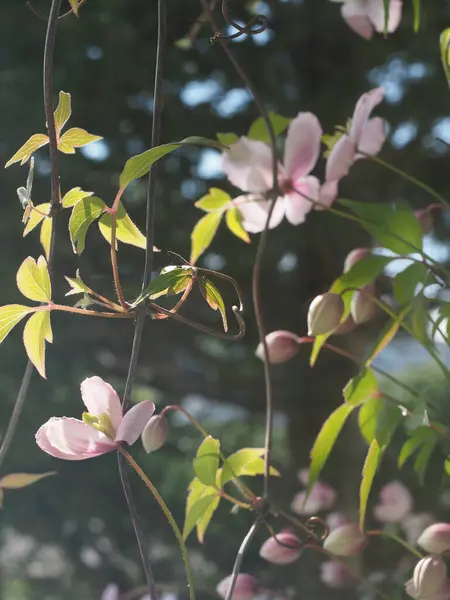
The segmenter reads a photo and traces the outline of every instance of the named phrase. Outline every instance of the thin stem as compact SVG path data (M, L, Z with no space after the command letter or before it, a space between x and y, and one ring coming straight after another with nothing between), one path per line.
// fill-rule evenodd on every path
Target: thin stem
M117 248L116 250L117 241L116 237L117 221L116 212L112 211L111 214L111 262L112 266L114 283L118 299L121 306L124 310L128 310L128 305L125 299L121 284L120 279L117 256Z
M400 545L407 550L417 558L421 559L425 556L423 554L409 545L406 541L392 533L380 530L372 530L370 531L364 531L365 535L370 536L378 536L385 537L394 541Z
M36 308L35 311L50 310L54 310L89 316L108 318L123 319L131 319L134 315L130 312L126 313L122 312L118 313L95 311L68 306L64 305L52 304L45 306Z
M241 508L247 510L252 510L252 508L249 504L238 500L232 496L222 490L220 492L220 496L235 505L240 507Z
M177 539L185 566L186 576L190 600L195 600L195 594L192 574L186 547L183 537L173 516L163 499L156 488L138 464L134 460L130 454L122 447L119 447L118 451L122 454L153 495L171 526L174 533Z

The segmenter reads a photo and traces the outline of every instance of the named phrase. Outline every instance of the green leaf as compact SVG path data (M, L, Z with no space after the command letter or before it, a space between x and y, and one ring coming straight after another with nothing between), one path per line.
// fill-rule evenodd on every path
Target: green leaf
M61 130L69 119L71 115L71 98L70 94L60 91L59 96L59 102L54 114L55 125L57 136L57 138L60 134Z
M268 129L264 119L260 116L251 126L247 136L253 140L261 141L266 143L270 143L270 137ZM275 136L277 136L284 132L288 127L292 119L284 117L273 112L270 112L269 117Z
M422 263L418 263L414 262L396 276L393 285L393 290L396 300L401 304L405 304L409 302L414 298L417 287L422 284L423 285L427 279L428 273L428 268Z
M187 507L184 526L183 531L183 539L187 540L186 539L197 524L204 516L207 510L217 498L217 493L213 495L204 496L199 499L191 505Z
M203 543L205 534L211 520L220 503L220 496L216 494L211 503L205 508L202 516L197 521L197 536L200 543Z
M69 0L69 3L74 14L78 17L79 14L78 9L78 0Z
M317 436L310 454L311 462L308 485L308 494L316 482L345 423L355 407L346 403L339 406L326 420Z
M376 473L382 457L382 452L378 441L374 439L369 448L365 461L362 474L362 479L360 487L360 506L359 510L360 514L360 521L359 521L361 530L364 530L365 519L368 500L374 479Z
M77 269L75 278L70 278L65 275L65 278L71 287L71 290L65 294L67 296L87 293L91 292L90 288L83 282L80 276L80 271Z
M165 295L175 295L180 293L185 290L190 281L195 277L195 271L191 267L187 265L181 266L173 266L165 267L158 276L154 278L135 301L134 306L142 302L145 298L149 297L153 300Z
M209 212L199 220L195 226L191 234L191 256L190 261L193 265L210 245L212 242L219 226L223 214L221 211Z
M147 151L139 155L134 156L127 161L120 177L120 187L122 190L130 183L134 180L139 178L148 173L152 165L158 160L177 149L184 146L194 145L201 146L206 146L222 150L224 149L224 145L219 142L200 137L193 136L185 139L179 142L158 146Z
M361 224L375 239L381 245L399 254L408 254L422 251L422 245L423 233L420 225L412 210L408 204L399 202L394 205L388 204L364 203L347 200L339 200L339 203L348 208L361 219Z
M394 432L403 419L400 408L382 398L371 398L360 407L358 419L360 431L367 442L370 445L375 438L381 444L388 445Z
M30 233L34 228L38 226L41 221L47 217L43 216L46 215L50 207L50 203L44 203L34 207L38 210L33 210L29 213L29 217L26 224L23 234L24 237Z
M220 441L209 436L201 443L193 463L194 470L200 482L211 487L216 485L216 475L219 465Z
M96 141L103 139L101 136L97 136L89 133L85 130L81 128L71 128L60 137L58 144L58 149L62 152L68 154L75 154L75 148L82 147Z
M83 190L79 187L75 187L70 190L66 193L62 199L61 203L64 208L69 208L75 205L79 201L85 198L93 195L93 192L88 192Z
M208 194L199 199L195 204L196 207L207 212L219 210L224 208L232 202L231 196L222 190L218 188L209 188Z
M243 218L240 212L235 206L226 211L226 224L229 230L237 237L247 243L251 242L249 235L242 225Z
M450 28L446 28L442 33L440 37L440 42L441 58L444 70L447 80L447 81L450 86Z
M390 0L383 0L384 6L384 35L387 36L388 32L389 19L390 9Z
M18 270L16 278L18 288L24 296L32 300L46 303L51 301L51 286L50 279L45 258L42 255L37 262L31 257L26 258Z
M411 308L407 306L398 314L396 320L390 319L383 328L381 332L373 344L370 350L365 365L369 366L373 361L392 340L397 333L404 318Z
M30 360L43 378L46 378L45 367L45 340L52 342L52 337L50 323L50 315L49 311L40 311L34 313L28 320L25 326L24 331L23 338L25 349Z
M420 0L413 0L414 21L414 32L416 33L419 31L420 27L420 10L421 4Z
M0 488L5 489L18 489L26 487L42 479L57 474L53 471L39 474L17 473L8 474L0 479Z
M82 199L76 203L72 211L69 223L69 232L74 252L80 255L83 251L85 246L85 239L89 226L104 212L105 204L101 199L95 196L91 196Z
M131 219L125 209L122 203L119 203L116 215L116 240L139 248L146 249L146 238L140 231ZM112 217L110 213L106 213L99 219L99 229L105 239L111 244L111 231Z
M33 308L22 305L14 304L0 307L0 344L19 321L31 312L35 312Z
M243 476L252 476L264 474L264 460L265 448L243 448L229 456L224 462L221 478L221 486L236 478ZM271 466L271 475L279 476L279 472Z
M429 427L420 427L414 431L409 439L403 445L398 458L398 465L401 469L404 464L414 453L418 451L414 464L414 468L422 484L423 482L427 468L433 452L439 440L438 434Z
M205 278L199 279L199 284L200 290L205 299L210 307L214 310L219 310L220 314L221 314L224 330L226 333L228 330L228 326L226 314L226 309L224 301L222 296L220 292L216 286L209 280Z
M344 388L344 393L345 401L353 406L359 406L378 392L378 383L374 373L370 368L364 368L363 371L349 381Z
M237 142L238 142L239 138L236 134L232 133L217 133L216 136L220 143L226 146L229 146Z
M45 218L42 223L40 233L40 241L45 253L47 260L49 259L50 252L52 231L53 223L53 218Z
M25 143L13 156L6 164L5 167L6 168L15 163L20 161L21 165L25 164L35 151L41 147L48 143L48 136L41 134L35 134L28 139Z

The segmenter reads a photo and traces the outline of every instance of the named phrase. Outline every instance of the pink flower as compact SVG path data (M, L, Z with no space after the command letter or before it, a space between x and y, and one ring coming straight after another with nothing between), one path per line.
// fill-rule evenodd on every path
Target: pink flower
M417 541L418 545L428 552L439 554L450 550L450 524L446 523L437 523L426 528L421 534Z
M231 600L252 600L255 595L256 595L258 588L256 581L251 575L241 573L237 577ZM228 576L219 583L216 589L217 593L223 598L226 597L229 585L231 580L231 576Z
M303 491L296 494L293 499L291 505L291 510L297 514L302 515L313 515L318 512L330 509L334 504L336 497L336 492L331 486L325 483L319 482L312 487L309 497L306 499L307 492Z
M266 341L268 349L269 362L273 364L280 364L289 361L297 355L299 348L298 336L288 331L280 330L269 333L266 337ZM263 345L260 343L257 348L255 355L262 360L264 360L264 354Z
M406 487L399 481L393 481L383 487L380 491L380 503L374 507L374 515L377 520L387 523L396 523L402 520L411 512L413 505L413 501L410 493Z
M120 595L118 586L115 584L108 584L102 593L101 598L101 600L118 600L120 599Z
M338 528L339 527L348 523L348 519L341 513L337 512L333 512L328 514L326 518L326 522L328 526L330 532Z
M383 0L331 0L337 2L343 2L341 13L344 19L350 28L365 39L371 39L375 30L378 32L384 32L385 28L385 13ZM390 5L388 25L387 29L389 33L395 32L400 23L402 12L402 0L390 0Z
M440 557L434 556L427 556L419 561L414 570L413 578L408 581L405 586L407 594L417 600L447 600L450 590L449 582L447 578L446 567L445 563Z
M339 562L335 560L325 562L321 566L321 581L330 588L339 589L346 587L352 582L352 578L347 569Z
M347 256L344 262L343 272L346 273L358 262L371 255L370 249L366 247L360 247L352 250Z
M307 214L313 207L313 203L308 200L319 201L320 184L317 178L309 175L319 158L322 130L317 117L310 112L302 112L293 119L288 129L284 154L284 164L279 166L279 175L278 184L280 191L269 227L276 227L285 216L291 224L296 225L304 222ZM247 194L234 199L234 203L239 209L243 218L243 225L250 233L257 233L264 229L270 205L270 201L265 198L265 194L272 188L273 182L271 148L266 143L252 140L242 136L239 141L231 145L230 150L224 154L223 169L230 182Z
M260 556L269 562L280 565L292 563L300 557L301 551L301 544L300 540L295 534L290 531L282 531L274 537L271 537L264 542L260 550Z
M119 397L113 388L99 377L92 377L83 381L81 385L81 393L83 401L89 412L83 414L83 420L64 417L60 418L54 417L41 426L36 435L36 441L39 447L52 456L68 460L81 460L90 458L116 450L122 441L132 445L138 438L155 409L153 402L144 401L131 408L124 417Z
M348 523L338 527L330 532L323 545L324 549L338 556L348 557L357 555L364 549L368 542L367 538L360 530L356 523Z
M421 534L425 534L430 529L430 526L436 523L435 517L429 513L410 513L401 522L401 526L405 534L406 540L410 545L420 544ZM428 552L439 553L439 551L433 549L425 548ZM448 539L449 543L447 548L450 549L450 534ZM450 529L450 526L446 526Z

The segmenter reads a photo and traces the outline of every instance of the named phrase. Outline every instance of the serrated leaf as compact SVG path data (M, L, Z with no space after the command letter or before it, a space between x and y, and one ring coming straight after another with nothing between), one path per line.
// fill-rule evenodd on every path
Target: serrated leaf
M262 117L258 117L251 126L247 136L253 140L261 141L266 143L270 143L270 136L265 121ZM288 127L292 119L284 117L273 112L269 112L269 117L275 136L277 136L284 132Z
M447 80L447 81L450 86L450 28L446 28L442 33L440 37L440 42L441 58L444 70Z
M52 232L53 220L52 218L45 218L41 225L40 236L40 241L45 253L47 260L49 259L51 243Z
M229 146L233 144L234 143L238 142L239 138L236 134L232 133L217 133L216 136L220 143L224 145Z
M6 164L5 167L6 168L15 163L20 161L21 165L25 164L35 151L41 147L48 143L48 136L41 134L34 134L25 143L13 156Z
M343 391L345 399L345 401L355 407L360 405L377 393L378 393L378 383L374 373L370 368L364 368L363 371L351 379L346 385Z
M149 296L153 300L165 295L172 295L181 293L186 288L188 283L195 275L194 270L187 266L173 267L169 268L167 267L161 271L160 275L154 278L135 301L134 306L136 305Z
M89 133L85 130L81 128L71 128L61 136L58 142L58 149L62 152L68 154L74 154L76 148L85 146L93 142L104 139L100 136L97 136Z
M189 535L194 528L204 515L206 511L216 498L217 494L202 497L195 502L187 509L186 513L184 526L183 531L183 539L186 540Z
M24 344L28 357L43 378L46 378L45 367L45 340L50 341L52 340L50 324L50 316L49 311L40 311L34 313L28 320L25 326L23 337Z
M216 475L219 465L220 441L209 436L204 439L204 440L200 446L193 462L194 471L202 484L209 486L216 486Z
M224 208L232 202L231 196L222 190L218 188L209 188L208 194L199 199L195 204L196 207L207 212L219 210Z
M205 299L210 307L214 310L219 310L220 314L221 314L224 330L226 333L228 330L228 326L226 314L226 309L224 301L222 296L220 292L216 286L208 279L203 278L199 280L199 284L200 290Z
M24 296L32 300L46 303L51 300L51 285L45 258L42 255L37 262L31 257L26 258L18 270L16 278L18 288Z
M69 0L69 3L73 12L77 17L79 16L78 7L78 0Z
M418 263L414 262L396 276L393 283L393 290L395 298L401 305L411 301L414 298L417 287L421 284L423 285L427 279L428 273L428 268L422 263Z
M51 203L43 203L35 207L37 210L32 209L27 220L25 228L23 234L24 237L29 233L36 227L37 227L42 220L46 218L45 216L49 209Z
M237 237L247 243L251 242L249 235L242 225L243 219L241 214L239 210L235 207L227 210L225 218L228 229Z
M61 130L67 122L71 115L71 95L60 90L59 95L59 100L58 105L54 113L55 126L57 135L59 137Z
M131 219L125 209L122 203L119 203L116 215L116 240L137 247L144 249L146 248L146 238L140 231ZM104 238L111 244L112 215L109 213L105 213L98 222L99 229Z
M76 203L84 198L92 196L94 192L88 192L83 190L79 187L75 187L70 190L66 193L62 199L61 203L64 208L69 208L75 205Z
M360 509L359 507L360 519L359 521L361 530L364 530L365 519L368 500L376 472L380 463L382 452L378 441L374 439L369 448L365 461L362 474L362 478L360 488Z
M0 479L0 488L5 489L18 489L26 487L35 483L40 480L45 478L57 474L53 471L39 474L17 473L8 474Z
M18 323L30 312L34 312L33 308L22 305L14 304L0 307L0 344L14 327Z
M408 306L400 312L396 319L388 321L373 344L368 354L368 357L365 363L366 366L370 366L373 361L392 340L396 335L405 316L410 309L410 307Z
M88 293L91 291L89 287L81 279L79 270L76 270L76 278L70 278L66 276L65 277L72 289L64 295L67 295L65 296Z
M204 252L205 252L212 242L219 226L223 214L221 211L209 212L199 220L195 226L191 234L191 254L190 261L193 265Z
M83 251L85 246L85 239L89 226L104 212L105 204L101 199L95 196L91 196L78 201L73 208L69 222L69 232L74 252L80 255Z
M120 187L122 190L132 181L141 177L148 173L152 165L158 160L177 149L186 146L192 145L212 147L220 150L224 150L224 145L219 142L200 137L192 136L185 139L179 142L158 146L148 150L141 154L132 157L127 161L120 177Z

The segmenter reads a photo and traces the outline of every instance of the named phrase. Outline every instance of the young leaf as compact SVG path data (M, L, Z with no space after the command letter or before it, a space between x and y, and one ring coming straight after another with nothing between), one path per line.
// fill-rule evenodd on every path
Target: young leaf
M209 306L214 310L219 310L220 314L221 314L224 330L226 333L228 330L228 326L227 321L225 304L222 296L220 292L214 284L209 280L205 278L201 278L199 282L200 291L206 300Z
M26 487L42 479L57 474L53 471L39 474L17 473L9 474L5 476L0 479L0 489L17 489Z
M378 385L377 380L373 372L370 368L364 368L361 373L351 379L346 385L343 391L346 403L356 407L362 404L378 392Z
M58 149L62 152L68 154L75 154L75 148L82 147L96 141L103 139L101 136L97 136L89 133L85 130L81 128L71 128L61 136L58 142Z
M417 287L422 284L423 285L427 279L428 273L428 268L422 263L418 263L414 262L396 276L393 285L393 290L396 300L401 304L405 304L414 298Z
M191 234L191 256L190 261L193 265L210 245L212 242L219 226L223 214L221 211L209 212L199 220L195 226Z
M88 192L83 190L79 187L75 187L70 190L66 193L62 199L61 203L64 208L69 208L75 205L79 201L85 198L93 195L93 192Z
M37 227L42 220L46 218L45 215L46 215L51 204L47 203L43 203L34 207L38 210L32 210L29 214L23 234L24 237L29 233L36 227Z
M187 540L186 539L197 524L204 516L206 511L217 497L217 493L213 495L203 496L191 505L187 507L184 526L183 531L183 539Z
M13 304L0 307L0 344L19 321L31 312L35 312L33 308L17 304Z
M236 207L233 207L227 210L225 219L228 229L237 237L247 243L250 243L250 237L247 232L242 225L242 216L240 212Z
M69 222L69 232L74 252L80 255L83 251L85 246L85 239L89 226L104 212L105 204L100 198L91 195L90 197L84 198L75 204Z
M438 441L438 434L429 427L420 427L414 431L409 439L403 445L398 458L398 467L402 468L407 460L417 451L418 451L414 465L414 468L418 475L421 482L423 483L424 476L430 460L431 456Z
M247 136L253 140L261 141L266 143L270 143L270 137L265 120L260 116L251 126ZM269 117L275 136L277 136L284 132L288 127L292 119L284 117L273 112L270 112Z
M146 248L146 238L140 231L128 215L122 203L119 203L116 215L116 238L118 241L144 249ZM100 219L98 224L100 232L107 241L111 244L111 231L112 217L110 213L105 213Z
M69 119L71 115L71 95L60 90L59 95L59 102L57 107L54 113L55 126L57 135L59 137L61 130Z
M78 0L69 0L69 3L74 14L78 17L79 14L78 9Z
M421 3L420 0L413 0L414 21L414 31L416 34L419 30L420 26L420 7Z
M46 303L51 301L51 284L45 259L41 256L36 263L32 257L27 257L19 268L16 278L18 288L23 295L32 300Z
M367 505L368 500L375 475L381 460L382 451L378 442L375 438L369 448L363 468L362 477L360 488L360 527L362 531L364 527Z
M404 318L411 309L412 307L408 306L400 312L395 320L390 320L383 328L380 334L373 344L366 361L366 366L370 366L373 361L389 343L390 343L397 333Z
M189 282L194 276L194 270L187 266L183 266L179 267L167 267L161 271L160 275L154 278L136 301L135 304L147 297L149 297L154 300L164 295L172 295L181 293L185 288Z
M450 28L445 29L440 36L440 42L441 58L443 66L446 76L448 84L450 85Z
M40 311L34 313L29 319L26 324L24 330L23 338L25 349L30 360L43 378L46 378L45 369L45 340L50 341L52 340L49 311Z
M25 164L35 151L41 147L48 143L48 136L41 134L35 134L28 139L25 143L13 156L6 164L5 167L6 168L15 163L20 161L21 165Z
M219 210L224 208L232 202L232 199L229 194L218 188L210 188L208 194L199 199L195 204L196 207L207 212Z
M53 219L51 218L45 218L41 225L40 236L40 241L45 253L47 260L48 260L50 252L51 240L52 233Z
M70 278L65 275L65 278L71 287L71 290L65 294L66 296L79 294L82 293L82 294L91 292L90 288L83 282L80 276L80 271L77 269L75 278Z
M216 136L220 143L226 146L229 146L235 143L239 140L239 138L236 134L232 133L217 133Z
M202 516L198 519L196 524L197 528L197 535L199 543L203 543L205 534L211 520L220 503L220 497L217 493L216 495L210 504L205 508Z
M194 470L201 483L208 486L216 486L216 473L218 469L219 463L220 441L209 436L201 443L193 463Z

